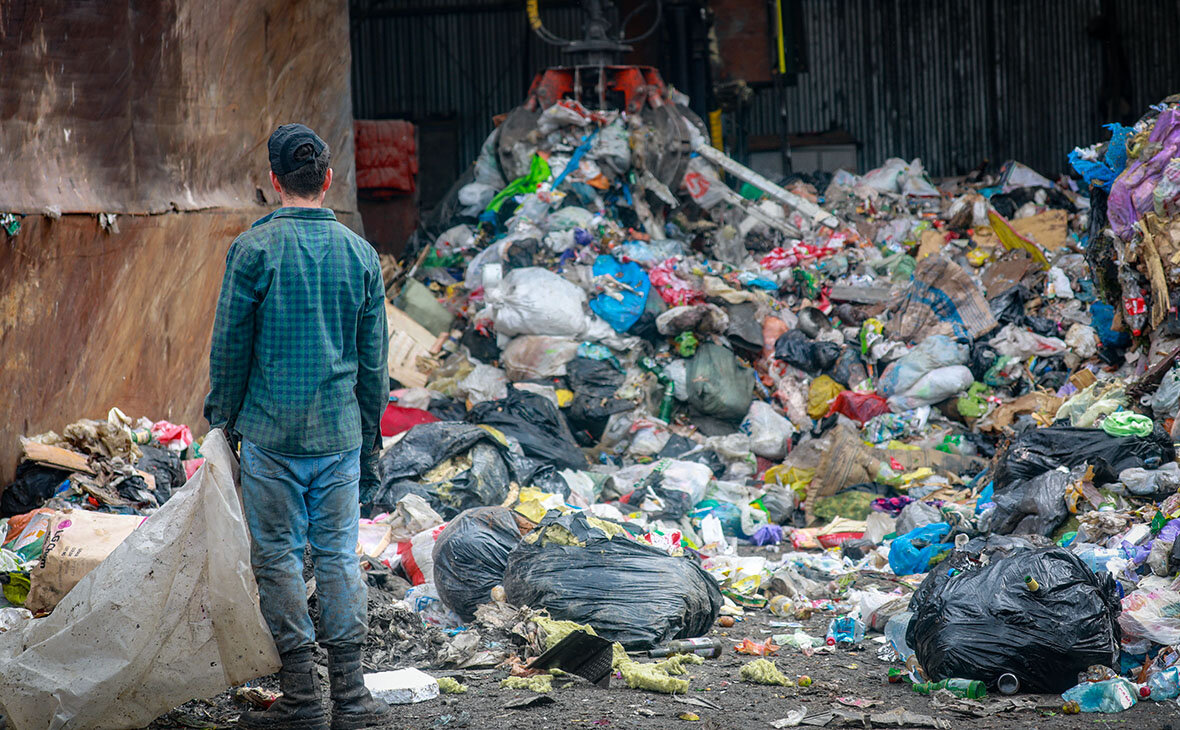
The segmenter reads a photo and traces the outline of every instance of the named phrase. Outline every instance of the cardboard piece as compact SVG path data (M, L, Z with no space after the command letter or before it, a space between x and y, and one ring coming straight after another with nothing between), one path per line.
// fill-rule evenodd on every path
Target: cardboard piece
M1008 289L1018 284L1037 267L1027 252L1020 250L1007 252L985 270L981 278L988 298L994 298Z
M846 486L874 481L886 466L897 471L908 472L925 467L951 477L970 477L986 467L987 462L979 458L946 453L931 449L908 450L875 448L866 444L855 430L844 427L838 427L821 459L814 476L808 487L805 505L809 520L814 505L819 498L833 495Z
M79 510L68 510L54 513L51 517L41 560L30 572L31 585L25 607L36 613L52 610L67 593L111 553L147 518L135 515L120 515Z
M83 454L59 447L40 443L26 439L22 439L22 445L24 453L26 459L39 463L89 475L94 475L95 471L90 465L87 457ZM154 491L156 486L154 476L141 470L135 470L137 474L143 479L149 490Z
M1010 221L1011 228L1019 235L1036 243L1041 248L1054 253L1069 242L1068 220L1066 210L1055 209L1027 217Z
M437 337L387 300L386 311L390 335L389 348L389 375L408 387L425 387L435 364L430 353L437 340Z

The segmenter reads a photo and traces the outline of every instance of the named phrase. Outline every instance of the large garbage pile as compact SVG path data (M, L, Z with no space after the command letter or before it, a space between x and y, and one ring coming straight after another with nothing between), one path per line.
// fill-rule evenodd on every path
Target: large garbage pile
M497 576L508 599L593 628L633 650L695 635L715 617L768 606L784 617L851 608L850 641L903 615L888 650L910 664L909 679L1015 680L1029 690L1061 692L1093 664L1151 675L1154 643L1174 643L1160 630L1171 601L1179 479L1172 430L1180 396L1180 368L1172 368L1178 330L1167 292L1177 268L1167 235L1176 225L1172 107L1155 109L1137 126L1106 147L1076 152L1075 159L1111 163L1108 198L1073 179L1049 180L1017 162L934 185L917 161L892 160L868 174L794 178L783 188L751 173L698 140L680 186L665 186L637 153L648 129L626 114L593 112L564 101L541 114L537 129L513 146L518 175L502 170L494 132L442 230L394 285L397 318L414 319L438 339L433 354L398 370L425 384L398 390L388 413L382 487L367 500L371 515L391 510L409 493L423 498L445 519L481 504L513 507L525 539L498 541L477 594L491 602ZM646 609L631 618L607 599L656 586L668 588L660 603L681 612L672 619ZM847 575L867 572L925 584L914 595L840 588ZM658 580L646 575L670 554L717 581L698 592L687 565ZM452 589L435 588L423 571L417 596L440 597L435 618L445 619ZM586 549L603 541L638 546L632 559ZM789 552L771 559L735 546L785 544ZM824 640L786 635L778 638L813 652ZM1047 627L1015 641L1013 621ZM394 545L382 559L396 568L410 551ZM558 534L561 553L532 562ZM472 615L470 590L453 609Z

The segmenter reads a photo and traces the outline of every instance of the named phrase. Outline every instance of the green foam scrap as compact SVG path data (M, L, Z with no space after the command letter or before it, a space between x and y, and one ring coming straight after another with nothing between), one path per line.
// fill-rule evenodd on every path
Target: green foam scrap
M537 616L533 620L545 635L545 650L550 649L575 631L581 630L591 635L597 635L593 628L588 625L581 624L571 621L556 620L545 616Z
M702 657L692 654L683 654L673 655L661 661L652 663L640 663L631 658L617 641L612 648L613 654L612 669L619 672L628 686L633 689L647 690L671 694L683 693L687 691L689 684L688 680L673 678L687 672L685 664L700 664L704 661Z
M642 663L631 658L620 643L616 642L612 646L612 669L620 673L629 688L674 694L687 692L689 681L674 678L687 673L686 665L703 664L704 658L694 654L676 654L658 662ZM555 620L547 616L538 616L533 619L544 634L545 648L550 649L574 631L582 630L592 635L597 635L591 626L570 621Z
M500 685L502 688L518 690L530 690L539 693L549 693L552 689L552 682L553 676L549 674L541 674L530 677L509 677L502 680Z
M761 658L743 665L740 671L741 680L766 685L791 686L793 682L783 675L773 662L765 658Z
M438 677L437 681L440 691L445 694L459 694L468 692L468 687L452 677Z

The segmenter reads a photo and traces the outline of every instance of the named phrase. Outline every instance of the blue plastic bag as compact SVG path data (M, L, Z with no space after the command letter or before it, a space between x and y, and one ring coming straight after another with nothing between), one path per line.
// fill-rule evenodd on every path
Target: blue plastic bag
M589 308L619 332L626 332L637 322L644 312L651 287L650 281L645 271L637 264L633 262L622 264L610 255L599 255L595 261L592 271L595 276L611 276L630 287L633 291L621 289L614 293L621 294L621 300L608 294L600 294L591 300Z
M1092 319L1091 324L1096 331L1102 344L1107 347L1124 347L1130 344L1131 338L1124 332L1113 331L1114 308L1110 305L1102 302L1094 302L1090 308Z
M895 539L890 546L889 565L896 575L906 575L929 572L931 560L953 548L953 544L943 544L938 541L950 532L951 526L945 522L927 524L915 529ZM915 546L915 541L926 543L924 547Z

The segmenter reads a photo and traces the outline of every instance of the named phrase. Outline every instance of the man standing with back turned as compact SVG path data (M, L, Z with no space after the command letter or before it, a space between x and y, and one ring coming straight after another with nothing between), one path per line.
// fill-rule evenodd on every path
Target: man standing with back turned
M392 719L388 705L373 698L363 684L362 647L367 631L367 591L355 551L358 540L359 480L374 479L380 417L388 401L387 338L383 283L377 254L367 242L336 221L333 211L321 206L332 181L329 147L310 129L300 123L280 126L269 138L270 178L283 206L256 222L230 246L215 320L210 360L211 389L204 407L210 425L241 436L241 475L243 504L252 539L252 563L259 588L261 607L282 659L280 682L283 695L268 711L243 713L238 726L245 728L323 730L329 727L313 652L317 633L309 616L303 572L305 546L310 543L320 610L318 640L328 651L333 730L371 727Z

